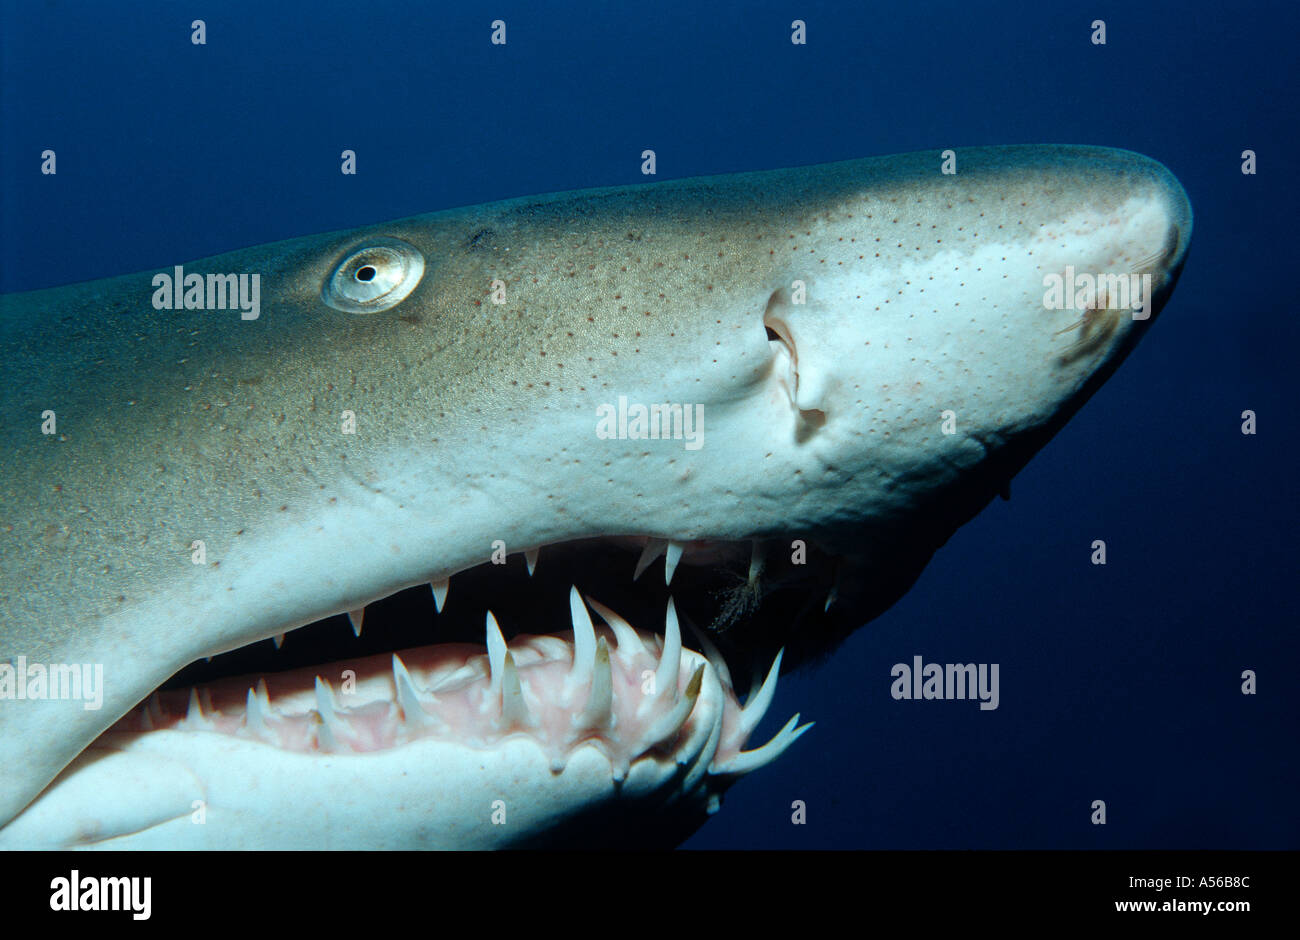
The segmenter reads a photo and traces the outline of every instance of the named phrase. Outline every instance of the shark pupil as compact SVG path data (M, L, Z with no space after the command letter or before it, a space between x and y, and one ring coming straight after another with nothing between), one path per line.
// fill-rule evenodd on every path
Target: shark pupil
M321 298L329 307L347 312L371 314L391 309L405 299L419 283L425 271L425 257L412 245L395 237L370 238L365 245L355 247L335 266L321 288Z

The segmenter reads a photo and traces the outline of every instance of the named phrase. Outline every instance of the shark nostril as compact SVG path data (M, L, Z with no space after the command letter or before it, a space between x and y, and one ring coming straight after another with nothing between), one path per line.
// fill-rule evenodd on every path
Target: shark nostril
M790 294L785 288L777 288L770 297L764 313L763 321L772 358L773 376L785 386L790 404L798 415L801 439L827 424L827 413L824 403L828 380L827 375L805 356L801 364L799 350L790 321L793 317Z
M784 289L778 288L770 296L764 312L763 322L773 361L775 375L785 383L792 405L796 401L798 388L798 364L796 347L793 340L791 331L779 314L785 309L788 299Z

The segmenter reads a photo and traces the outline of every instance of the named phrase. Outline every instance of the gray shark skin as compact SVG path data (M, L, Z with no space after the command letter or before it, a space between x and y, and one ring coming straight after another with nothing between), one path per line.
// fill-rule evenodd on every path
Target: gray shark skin
M488 745L422 739L362 756L327 738L329 704L315 698L309 744L290 751L212 728L210 706L189 726L166 707L134 709L183 666L486 564L498 539L509 553L540 551L539 579L552 551L648 545L687 571L733 565L760 612L778 587L801 600L783 615L714 638L760 678L783 647L785 669L825 652L904 593L939 546L987 503L1113 372L1164 306L1181 269L1193 226L1186 193L1159 162L1125 151L1093 147L1029 146L957 150L957 174L943 174L938 152L522 198L249 248L184 264L185 273L259 273L261 311L154 309L153 271L0 298L4 455L0 491L0 662L103 664L102 708L76 700L0 698L0 846L485 847L686 835L714 810L728 782L787 747L799 733L789 724L761 762L741 752L756 712L743 719L724 662L686 650L679 670L663 667L668 709L699 703L655 751L631 751L628 782L608 780L621 760L592 745L542 759L520 714L546 712L541 679L510 698L527 656L511 639L507 666L489 626L481 680L503 739ZM584 601L610 597L601 582L576 584L569 664L585 683L566 711L623 728L597 705L614 655L614 703L630 693L637 641L612 623L587 645ZM1155 298L1143 320L1103 300L1084 310L1045 308L1045 276L1072 270L1149 276ZM628 402L702 405L702 443L598 435L599 409ZM627 614L655 664L672 657L673 613L658 605L655 623ZM406 297L357 313L346 299L407 272ZM359 680L384 689L400 724L403 678L376 669ZM535 622L501 622L507 633L553 634L571 627L539 612ZM493 825L488 805L498 792L518 823ZM792 540L810 545L809 565L791 565ZM190 821L192 798L208 802L207 823ZM55 412L57 432L41 433L44 412Z

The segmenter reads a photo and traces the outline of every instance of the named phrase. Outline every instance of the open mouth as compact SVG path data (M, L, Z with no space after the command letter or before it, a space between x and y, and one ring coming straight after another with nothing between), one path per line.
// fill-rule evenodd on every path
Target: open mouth
M189 665L117 723L110 733L199 732L226 734L290 751L366 755L429 737L488 749L509 736L527 735L543 749L557 774L578 747L594 746L608 758L616 782L643 756L682 761L701 757L710 776L736 777L774 760L809 727L792 718L769 742L753 750L742 750L772 701L782 660L774 639L800 621L799 610L824 609L833 597L818 581L827 564L794 563L765 543L720 541L682 544L640 537L572 541L508 556L459 573L444 583L409 589L346 616L338 616Z

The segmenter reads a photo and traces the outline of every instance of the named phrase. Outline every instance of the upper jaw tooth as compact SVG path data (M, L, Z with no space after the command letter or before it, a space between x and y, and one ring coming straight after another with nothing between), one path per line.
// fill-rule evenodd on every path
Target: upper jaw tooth
M651 564L661 555L665 556L665 584L671 585L674 573L683 554L685 546L682 542L657 538L648 538L636 565L633 575L633 581L637 580L646 569Z
M434 598L436 611L440 613L445 603L449 588L449 579L444 578L440 580L430 582L431 590Z
M765 554L766 548L764 543L759 539L752 540L751 557L747 580L751 586L756 582L764 567L765 563Z
M671 585L672 579L678 564L684 552L684 544L674 541L669 541L666 548L665 555L665 585Z
M648 538L634 570L633 581L637 580L647 567L663 554L668 544L666 540L655 538Z

